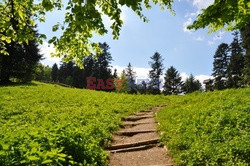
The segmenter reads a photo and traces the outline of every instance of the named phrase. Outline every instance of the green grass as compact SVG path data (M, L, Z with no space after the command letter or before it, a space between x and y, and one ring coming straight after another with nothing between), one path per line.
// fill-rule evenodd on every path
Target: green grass
M11 165L104 165L108 165L107 154L103 148L110 143L112 132L118 130L122 118L130 114L156 106L167 103L169 106L158 112L157 119L160 123L159 129L162 133L161 140L168 147L175 162L180 165L248 165L250 162L250 89L229 90L204 93L200 93L196 92L192 94L184 96L173 96L133 95L99 92L95 91L66 88L56 85L35 82L28 84L15 84L11 86L0 86L0 166Z
M0 165L94 165L107 165L107 154L102 147L108 144L111 138L112 132L118 129L121 122L121 118L138 111L150 108L167 102L166 98L162 96L138 95L118 94L76 89L66 88L60 86L34 82L33 84L22 85L4 86L0 87Z
M212 92L200 94L196 92L190 95L184 96L173 96L169 97L170 101L168 107L158 112L157 119L160 123L159 129L162 133L161 139L164 144L166 144L173 158L178 165L248 165L250 162L250 89L229 90Z

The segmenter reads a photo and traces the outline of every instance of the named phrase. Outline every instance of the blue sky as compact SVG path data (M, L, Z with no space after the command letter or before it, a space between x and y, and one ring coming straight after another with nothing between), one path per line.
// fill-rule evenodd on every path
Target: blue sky
M219 44L223 42L227 43L231 43L232 39L232 32L227 32L221 31L209 34L207 28L192 32L186 29L186 26L190 24L195 18L198 13L203 8L207 7L214 0L176 0L173 6L176 16L172 15L168 10L162 10L157 6L153 6L153 8L149 10L144 10L144 14L150 20L149 23L145 23L129 9L125 7L123 8L122 19L125 21L120 34L119 40L113 40L110 29L110 33L104 36L95 36L91 41L103 42L107 42L111 48L110 51L114 60L111 64L120 71L130 63L133 65L138 77L143 78L147 77L148 71L150 67L148 64L150 58L156 51L160 53L164 59L165 70L172 65L180 72L183 77L187 77L191 73L195 75L197 79L203 80L212 74L212 70L213 56ZM47 18L46 22L38 25L39 32L47 34L49 38L54 35L60 35L60 32L53 34L50 28L59 21L62 21L63 12L61 11L51 13L47 14ZM48 47L46 41L42 47L42 52L46 58L43 63L50 66L55 62L59 63L58 59L49 57L49 53L53 51L53 46ZM111 21L104 17L104 21L107 26L111 25Z

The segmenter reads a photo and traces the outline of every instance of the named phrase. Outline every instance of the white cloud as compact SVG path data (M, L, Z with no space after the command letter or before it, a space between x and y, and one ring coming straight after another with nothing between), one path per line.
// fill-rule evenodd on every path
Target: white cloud
M196 17L197 15L201 13L199 10L197 12L193 12L189 13L190 12L186 13L187 14L183 17L187 18L191 17L192 18Z
M208 45L210 46L214 44L214 41L208 41Z
M185 32L192 33L192 30L187 29L188 26L192 24L193 20L190 16L188 19L188 20L183 23L183 31Z
M148 75L150 68L145 68L133 67L133 69L136 73L136 78L141 79L147 79L148 77ZM119 66L115 65L117 66L113 66L113 70L116 69L117 69L117 72L119 76L122 72L122 69L123 71L126 67Z
M199 76L195 76L195 79L199 80L203 85L203 81L207 79L212 79L213 77L214 76L204 75L197 75Z
M51 53L55 53L55 49L53 45L49 45L47 42L43 42L43 44L39 46L40 50L40 53L44 56L42 57L46 59L42 60L42 64L43 63L47 65L52 66L55 62L56 64L57 62L58 66L61 60L61 58L55 57L51 57Z
M197 7L199 10L204 9L211 5L214 1L215 0L193 0L193 6Z
M199 37L194 37L194 40L199 41L203 41L204 39L204 37L198 36Z
M225 32L221 31L213 37L213 38L214 41L218 40L222 40L223 38L223 36Z
M183 72L179 75L182 77L182 81L185 81L189 76L187 73Z

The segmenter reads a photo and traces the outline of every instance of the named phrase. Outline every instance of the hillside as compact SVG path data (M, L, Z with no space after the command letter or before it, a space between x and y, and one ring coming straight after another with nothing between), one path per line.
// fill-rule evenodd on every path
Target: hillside
M160 122L159 130L163 131L161 139L164 144L166 144L169 149L172 156L178 165L248 165L250 162L250 115L250 88L246 89L228 90L203 93L194 93L190 95L182 96L173 96L169 97L170 101L167 107L158 112L157 120Z
M250 162L250 150L249 146L250 142L249 126L250 118L250 89L227 90L204 93L197 92L184 96L141 95L133 95L67 88L56 85L34 82L33 83L13 86L4 86L0 87L0 165L91 165L95 166L104 165L108 165L108 154L104 151L104 147L110 145L113 132L118 130L121 124L122 119L139 111L144 110L160 105L166 104L168 106L158 111L156 119L159 123L158 129L161 133L161 142L167 146L174 161L179 165L204 165L208 164L217 165L248 165Z
M34 165L49 164L53 165L60 164L67 165L71 164L98 165L104 165L107 161L107 155L102 147L110 142L112 132L118 129L121 122L121 118L138 111L150 108L167 102L166 98L162 96L140 95L133 95L109 93L86 90L67 88L62 87L57 85L53 85L35 82L31 84L7 87L0 87L0 165Z

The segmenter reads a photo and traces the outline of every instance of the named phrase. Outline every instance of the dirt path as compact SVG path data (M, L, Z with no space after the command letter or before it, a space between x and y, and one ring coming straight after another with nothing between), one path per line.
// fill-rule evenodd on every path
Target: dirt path
M108 148L110 155L110 166L170 166L172 162L170 158L167 154L167 150L158 143L159 136L156 130L156 124L154 119L156 110L157 111L163 107L155 107L155 108L145 111L137 113L128 117L124 119L123 124L124 128L120 129L113 138L112 146Z

